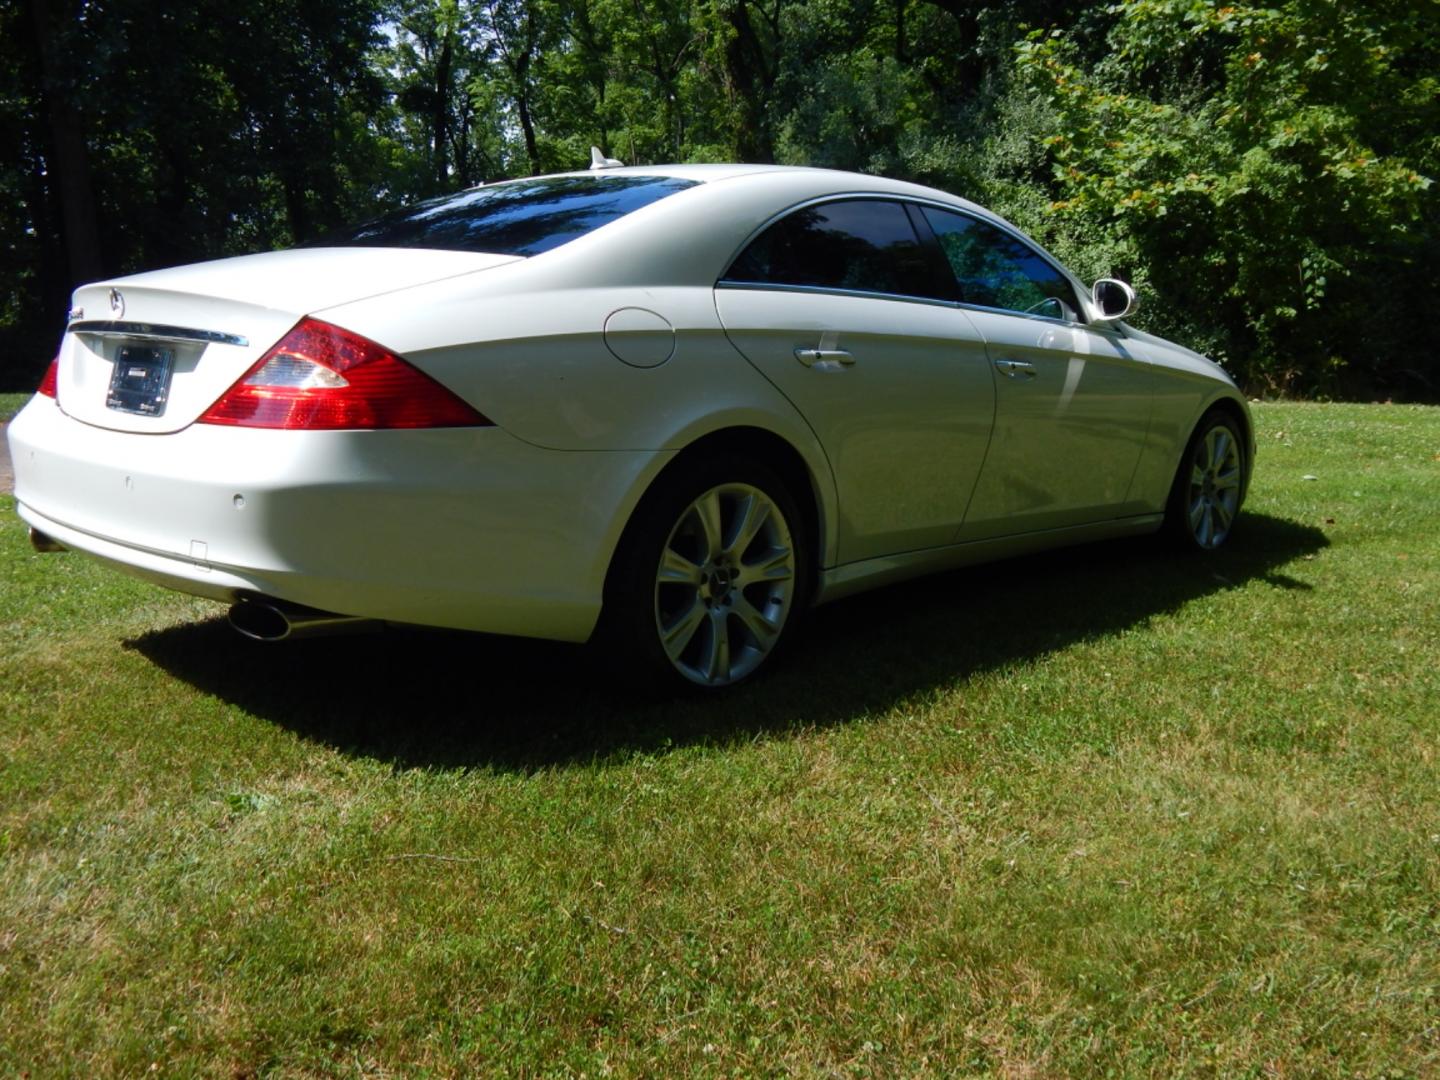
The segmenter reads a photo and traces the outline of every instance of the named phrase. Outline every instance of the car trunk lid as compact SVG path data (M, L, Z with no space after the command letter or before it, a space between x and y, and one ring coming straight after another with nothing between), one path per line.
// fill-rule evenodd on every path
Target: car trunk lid
M255 255L141 274L82 287L75 292L71 321L61 347L57 387L60 408L78 420L108 429L157 434L179 431L193 422L305 314L328 307L516 261L516 257L429 250L315 248Z

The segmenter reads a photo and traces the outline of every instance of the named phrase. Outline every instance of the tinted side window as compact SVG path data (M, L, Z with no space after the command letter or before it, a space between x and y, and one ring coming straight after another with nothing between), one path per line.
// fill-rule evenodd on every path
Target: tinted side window
M924 207L923 212L935 233L956 276L961 302L1014 311L1075 319L1079 310L1073 289L1067 279L1047 261L1019 239L989 224L962 214ZM1054 301L1064 305L1063 313Z
M803 208L778 221L754 240L737 259L723 279L732 282L820 287L913 296L953 299L934 278L930 263L903 206L895 202L867 199L834 202Z
M654 176L574 176L534 178L486 186L406 206L375 221L341 230L313 246L350 246L426 248L530 256L552 249L671 194L696 185L694 181Z

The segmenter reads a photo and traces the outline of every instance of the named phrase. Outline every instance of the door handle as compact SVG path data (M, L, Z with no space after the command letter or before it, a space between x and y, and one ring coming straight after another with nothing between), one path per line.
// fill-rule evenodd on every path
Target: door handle
M855 364L855 359L850 352L840 349L810 348L795 348L793 351L796 358L802 364L808 367L818 367L822 369L832 369L838 366L849 366Z
M1033 365L1028 362L1009 359L998 359L994 361L996 368L1010 378L1027 380L1036 378L1037 373Z

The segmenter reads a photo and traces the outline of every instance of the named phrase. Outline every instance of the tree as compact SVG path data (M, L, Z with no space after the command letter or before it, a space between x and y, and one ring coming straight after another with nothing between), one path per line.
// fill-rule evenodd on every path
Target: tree
M553 31L556 24L554 8L544 0L478 0L471 12L472 24L490 69L482 79L498 81L513 108L522 138L527 170L532 175L543 171L535 118L535 103L540 91L537 74L541 53L553 43ZM475 90L483 92L484 86L476 86Z
M1440 9L1434 0L1275 0L1274 6L1201 0L362 0L201 0L177 7L140 0L18 0L0 9L0 363L7 381L31 386L61 326L71 287L87 279L304 241L386 206L475 183L584 165L591 143L628 162L770 160L880 172L937 185L995 206L1088 276L1131 276L1147 295L1146 325L1222 357L1251 384L1305 392L1393 392L1440 398L1427 301L1440 287L1440 212L1430 180L1440 169Z
M1147 280L1169 322L1197 331L1244 376L1282 390L1402 386L1407 379L1432 380L1436 368L1397 370L1380 357L1431 355L1424 307L1412 300L1437 288L1435 174L1439 125L1436 5L1418 0L1393 0L1360 8L1331 0L1290 0L1273 9L1203 0L1129 0L1120 5L1103 60L1087 64L1062 32L1033 36L1020 47L1019 68L1050 110L1049 151L1054 215L1111 246L1128 247L1127 262Z

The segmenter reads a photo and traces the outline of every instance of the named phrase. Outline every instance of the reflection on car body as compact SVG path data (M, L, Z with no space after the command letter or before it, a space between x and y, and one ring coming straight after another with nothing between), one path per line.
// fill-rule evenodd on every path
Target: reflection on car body
M683 686L723 687L755 673L785 645L805 607L892 580L1043 547L1165 528L1190 548L1211 550L1227 540L1247 486L1254 445L1245 401L1216 364L1125 324L1134 293L1112 280L1088 290L1043 250L984 208L930 188L868 176L809 169L731 165L608 169L495 184L405 208L307 247L135 275L77 289L74 308L105 311L111 291L125 298L125 323L73 322L40 392L10 426L18 506L40 542L86 552L162 585L235 603L233 621L254 636L274 638L365 619L595 642L611 663Z

